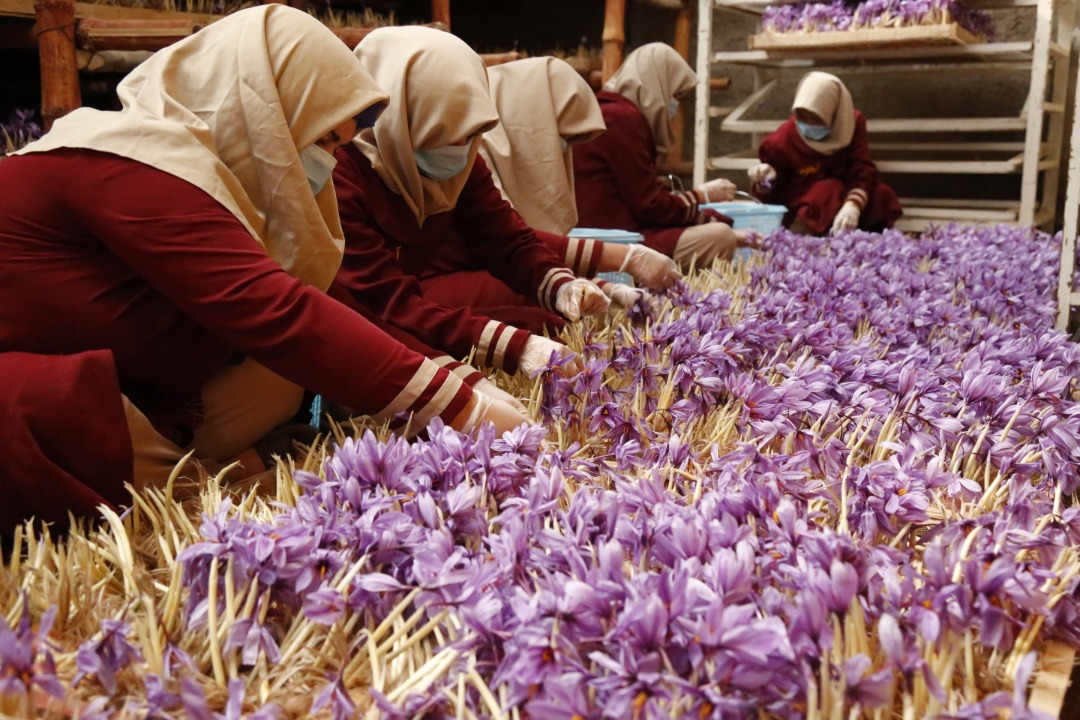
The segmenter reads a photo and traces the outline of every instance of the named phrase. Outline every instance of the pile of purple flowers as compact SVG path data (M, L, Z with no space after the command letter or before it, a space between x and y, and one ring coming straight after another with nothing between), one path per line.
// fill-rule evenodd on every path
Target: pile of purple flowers
M1080 369L1080 350L1052 329L1058 240L1038 232L1001 228L931 230L918 239L854 232L826 239L776 232L741 295L678 288L646 323L583 332L582 373L545 379L541 426L470 439L437 424L416 444L365 436L340 446L319 474L295 473L303 494L271 520L244 519L227 504L201 527L204 541L183 552L189 631L195 638L224 616L237 615L222 648L222 662L241 668L297 664L306 638L347 637L339 658L327 638L309 668L326 679L315 705L343 719L356 710L354 691L368 686L384 717L453 717L461 706L480 717L516 708L533 718L787 717L901 709L910 717L1037 717L1025 700L1038 638L1080 645L1080 510L1061 505L1080 485L1080 406L1068 398ZM431 654L423 680L396 689L366 658L399 652L381 635L394 615L440 632L424 639ZM974 652L994 672L965 671L964 652ZM229 605L229 594L249 601L241 613Z
M0 156L14 152L42 135L41 125L35 119L35 111L27 109L23 110L16 109L11 115L6 123L0 123L0 136L4 142L0 146Z
M834 0L828 3L806 3L768 6L763 12L761 24L762 32L775 33L804 33L954 23L989 42L996 36L992 15L984 11L973 9L956 0L864 0L858 3L847 0Z
M96 623L90 638L52 630L55 610L28 592L10 626L0 622L0 714L67 713L83 718L176 718L387 717L670 718L903 716L952 718L1041 717L1028 706L1027 687L1048 639L1080 647L1080 508L1064 503L1080 486L1080 404L1071 399L1080 371L1080 348L1053 329L1059 238L1018 228L947 228L910 238L894 232L809 238L782 231L770 235L745 284L732 291L728 276L705 271L623 322L572 329L583 367L574 375L547 374L540 389L542 424L495 436L490 427L469 438L435 422L419 442L364 434L342 442L315 472L295 471L274 504L210 499L194 543L165 527L148 544L176 548L150 584L114 582L122 613Z

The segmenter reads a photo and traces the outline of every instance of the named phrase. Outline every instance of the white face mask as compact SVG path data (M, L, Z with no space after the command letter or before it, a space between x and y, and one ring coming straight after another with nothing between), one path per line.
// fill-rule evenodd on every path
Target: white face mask
M680 106L680 102L677 99L673 98L668 101L667 108L668 113L670 118L674 118L677 113Z
M330 153L317 145L313 145L300 152L300 157L312 191L316 195L322 190L330 179L337 162L335 157Z
M449 146L427 150L414 150L414 157L419 170L424 175L432 179L446 180L460 174L468 165L470 144L458 146Z
M568 142L564 137L559 137L559 141L561 152L565 153L569 146Z

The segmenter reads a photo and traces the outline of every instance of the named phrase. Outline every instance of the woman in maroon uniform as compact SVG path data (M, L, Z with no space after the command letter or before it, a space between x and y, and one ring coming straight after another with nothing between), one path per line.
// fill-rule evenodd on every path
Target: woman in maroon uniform
M790 118L776 131L764 138L759 149L760 163L749 170L753 193L762 200L788 207L783 224L797 232L817 235L856 228L876 232L892 226L903 212L893 189L879 181L878 171L869 151L865 118L853 105L849 91L836 76L816 71L804 76L797 89Z
M160 52L127 76L118 89L123 108L119 113L81 109L58 121L49 133L0 165L0 417L6 440L0 458L0 534L31 516L63 526L69 512L91 516L100 503L124 504L126 484L161 483L189 447L198 457L223 462L241 453L297 410L304 386L361 413L384 417L407 413L417 429L436 416L461 429L488 417L504 430L524 420L518 410L474 392L453 373L409 350L324 293L340 262L341 233L330 175L335 147L353 136L364 113L387 98L344 45L313 17L282 5L268 5L239 12Z
M573 145L576 202L580 226L638 231L645 236L644 244L686 265L695 259L699 265L711 263L714 258L730 257L736 247L746 241L744 232L732 230L729 218L699 209L699 204L732 200L736 189L732 182L717 178L689 191L671 193L658 176L657 161L666 155L671 139L671 120L681 101L689 95L699 80L690 67L674 49L662 43L649 43L630 53L616 73L596 95L608 130L593 141Z
M500 125L483 134L480 152L500 192L528 225L560 252L568 266L579 274L588 274L593 268L605 272L624 271L635 280L638 289L599 280L598 285L619 305L630 305L644 292L638 288L665 289L682 275L672 259L642 245L623 245L582 238L569 239L565 235L578 225L571 146L595 139L606 129L594 94L579 73L567 63L551 56L507 62L488 69L491 96L499 113Z
M346 247L334 292L433 347L463 358L475 349L477 361L490 367L533 372L545 367L553 351L562 354L565 347L540 335L544 328L605 310L609 299L590 281L578 278L501 197L484 162L477 155L481 134L495 126L499 117L488 93L487 73L479 56L454 35L430 28L401 27L375 29L356 47L356 56L390 94L390 104L375 124L339 151L334 177Z

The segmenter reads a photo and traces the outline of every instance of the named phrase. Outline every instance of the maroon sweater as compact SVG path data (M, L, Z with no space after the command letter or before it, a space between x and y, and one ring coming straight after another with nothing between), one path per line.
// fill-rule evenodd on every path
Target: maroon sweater
M359 306L365 307L387 322L456 357L465 357L476 347L478 361L489 366L515 371L529 332L475 313L468 308L443 306L424 297L419 280L425 277L461 270L486 270L520 294L535 299L539 306L553 311L558 288L575 278L556 251L538 237L500 195L483 160L478 156L454 209L428 217L421 227L403 198L386 185L360 150L351 144L338 151L334 180L346 243L345 258L336 279L334 293L345 290Z
M900 205L892 191L880 192L879 174L869 149L865 117L856 109L855 114L855 130L850 144L831 155L822 154L810 148L799 134L792 116L781 127L763 139L759 148L759 160L772 166L778 175L769 189L757 184L753 186L753 193L765 202L783 205L789 208L788 223L803 205L828 205L821 214L821 225L809 228L815 232L823 232L843 202L849 200L857 204L863 212L860 226L879 217L890 222L900 216Z
M0 328L0 352L53 356L102 351L113 360L118 387L166 434L183 444L192 427L182 420L196 420L200 387L228 361L246 354L291 381L364 414L384 410L420 371L423 359L338 302L287 274L263 249L232 214L202 190L179 178L135 161L95 151L63 150L8 158L0 164ZM0 489L35 485L31 459L38 450L8 447L0 455ZM424 387L409 410L423 409L449 378L441 369ZM441 415L448 422L464 408L471 392L462 387ZM17 399L0 387L0 403L13 423L19 417ZM35 436L44 444L55 430L61 439L71 435L71 426L39 428ZM23 376L33 372L34 362L21 355L18 365ZM58 370L44 361L40 365L52 383ZM98 388L76 384L73 388L98 393ZM54 499L63 515L65 501ZM126 425L113 430L126 437ZM22 453L24 465L11 460Z

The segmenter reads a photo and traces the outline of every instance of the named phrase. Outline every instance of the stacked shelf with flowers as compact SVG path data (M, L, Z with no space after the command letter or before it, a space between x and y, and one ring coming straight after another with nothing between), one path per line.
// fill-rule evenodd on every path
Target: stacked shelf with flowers
M947 25L959 26L968 35L946 45L923 38L908 42L903 39L856 41L857 33L880 33L881 28L838 28L833 32L760 32L750 40L758 49L714 52L712 33L714 14L720 11L762 14L768 31L791 15L784 0L699 0L697 72L707 76L716 67L742 65L753 68L754 90L720 122L720 130L751 135L748 149L716 157L708 157L709 120L719 115L702 91L698 96L695 135L695 181L702 182L709 170L742 170L756 162L756 146L762 135L776 129L783 119L747 119L782 82L816 67L828 69L843 77L915 78L941 73L964 74L964 82L988 82L1019 73L1029 77L1027 97L1019 114L996 117L950 117L880 118L868 112L872 149L891 155L877 163L884 174L964 175L1020 175L1017 196L1003 199L926 197L905 199L904 229L916 230L941 222L1005 223L1054 227L1061 177L1060 168L1066 121L1065 111L1075 0L979 0L977 10L967 15L948 0L935 5L948 8ZM990 41L980 10L1005 7L1031 9L1035 14L1031 38ZM916 24L887 30L933 31L935 24ZM883 134L904 134L903 142L881 142ZM949 140L910 141L906 136L928 138L944 133ZM844 3L834 3L839 18ZM890 0L875 0L881 6Z

